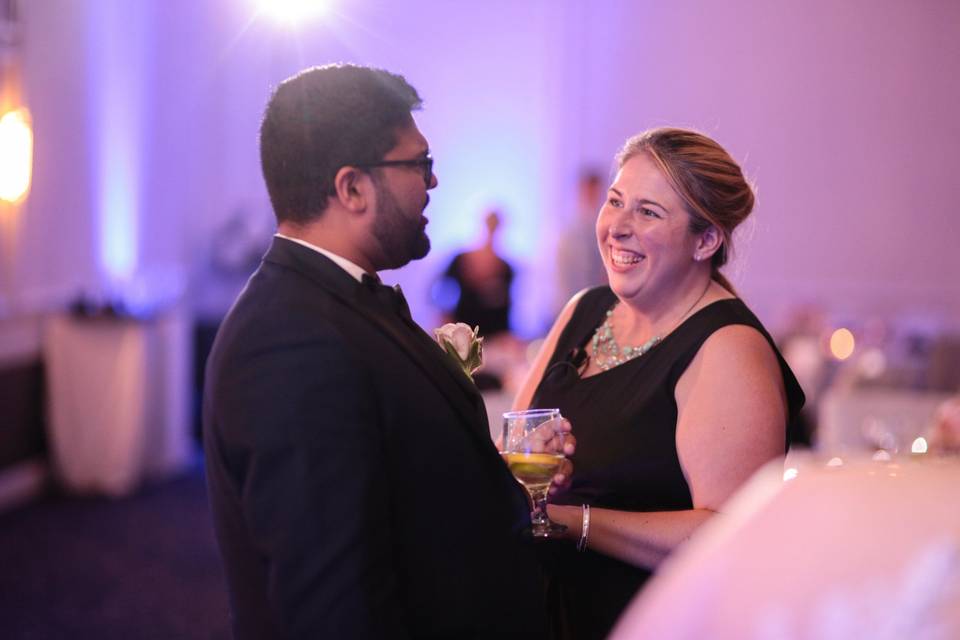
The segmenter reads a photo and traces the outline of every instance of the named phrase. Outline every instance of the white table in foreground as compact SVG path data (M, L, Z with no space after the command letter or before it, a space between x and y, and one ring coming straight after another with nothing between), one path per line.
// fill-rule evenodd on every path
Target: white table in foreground
M667 562L625 613L611 637L615 640L630 638L686 639L727 638L742 640L848 640L852 638L942 640L960 637L960 510L957 497L960 484L960 458L920 457L877 462L868 459L844 460L841 466L825 466L822 458L802 461L795 479L784 482L780 462L762 469L731 501L724 514L713 519Z

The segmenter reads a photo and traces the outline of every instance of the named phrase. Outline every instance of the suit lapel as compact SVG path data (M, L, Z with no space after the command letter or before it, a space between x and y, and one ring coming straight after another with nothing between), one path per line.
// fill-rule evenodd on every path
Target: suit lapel
M469 380L462 382L457 376L465 378L464 374L456 369L445 352L419 328L405 325L401 318L383 309L373 295L361 286L354 310L365 317L393 340L410 358L416 362L432 382L460 412L467 424L473 426L477 424L479 415L476 409L478 401L482 406L482 399ZM486 426L485 418L481 425ZM490 435L485 434L488 441Z
M456 382L460 389L471 401L474 407L482 410L482 423L486 423L486 412L482 397L473 382L434 339L424 332L421 328L411 321L409 329L419 343L418 354L421 350L424 354L435 354L430 360L441 364L451 378Z
M400 347L459 413L466 428L481 440L485 448L492 448L483 400L473 383L454 364L443 350L418 327L405 325L399 316L384 311L373 294L333 262L318 252L281 238L276 238L263 260L293 269L305 275L353 311L364 317Z

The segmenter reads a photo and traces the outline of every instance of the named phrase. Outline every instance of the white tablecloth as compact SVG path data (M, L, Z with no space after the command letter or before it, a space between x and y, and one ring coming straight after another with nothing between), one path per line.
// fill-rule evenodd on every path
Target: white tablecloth
M861 452L872 452L880 448L910 453L913 441L928 432L937 407L951 395L944 393L895 389L857 389L831 392L824 395L819 405L815 448L826 454L841 454Z
M49 440L55 471L67 490L122 495L134 490L141 480L174 473L186 466L192 453L189 423L190 332L186 313L173 310L150 321L104 318L91 319L60 316L51 319L46 328L44 347L49 399Z

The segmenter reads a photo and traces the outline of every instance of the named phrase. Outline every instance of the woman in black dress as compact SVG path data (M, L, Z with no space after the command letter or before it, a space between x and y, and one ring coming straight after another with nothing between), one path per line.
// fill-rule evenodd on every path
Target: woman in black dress
M752 473L769 460L785 454L788 430L803 403L803 393L764 327L737 296L719 270L729 256L733 229L750 214L755 198L737 163L712 139L690 130L661 128L630 138L617 156L619 170L596 222L598 245L611 284L577 294L562 311L515 402L516 408L557 406L575 427L577 442L572 483L548 509L551 519L568 526L568 540L545 545L549 579L548 595L557 637L604 638L635 592L662 560L710 517Z

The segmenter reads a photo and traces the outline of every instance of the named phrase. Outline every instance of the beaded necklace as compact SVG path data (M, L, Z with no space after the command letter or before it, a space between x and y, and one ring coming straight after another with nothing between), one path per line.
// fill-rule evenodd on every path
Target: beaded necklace
M619 300L606 312L604 322L597 328L591 341L592 358L601 371L605 371L643 355L663 340L661 334L655 335L640 346L620 346L614 337L612 317ZM666 333L668 334L678 327L703 298L709 289L712 282L708 281L707 287L671 329Z

